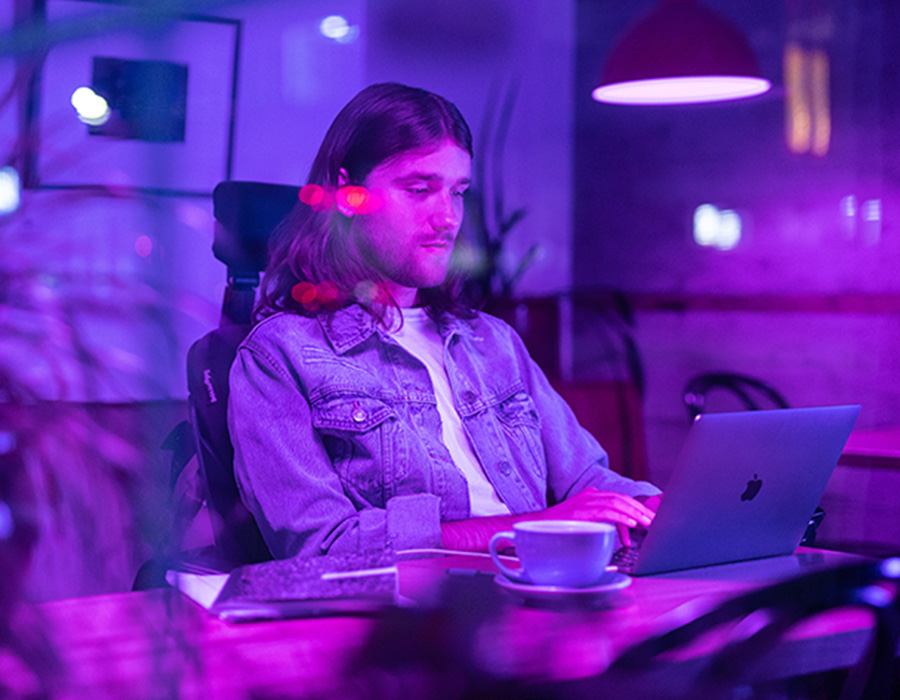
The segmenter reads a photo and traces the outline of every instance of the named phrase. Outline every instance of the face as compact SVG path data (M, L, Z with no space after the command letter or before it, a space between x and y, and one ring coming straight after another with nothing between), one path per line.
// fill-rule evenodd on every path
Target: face
M363 183L379 204L374 212L366 214L354 214L350 234L360 254L378 272L398 303L403 307L414 306L417 289L438 286L446 278L450 258L463 218L463 194L469 185L471 174L471 158L467 152L451 141L446 141L429 153L409 153L376 167Z

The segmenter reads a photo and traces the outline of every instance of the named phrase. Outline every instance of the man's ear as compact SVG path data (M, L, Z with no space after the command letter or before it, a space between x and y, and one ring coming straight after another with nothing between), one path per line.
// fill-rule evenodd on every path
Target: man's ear
M351 218L355 213L351 207L347 204L346 198L339 195L335 197L335 205L339 212L346 217ZM340 168L338 174L338 189L348 186L350 184L348 174L345 168Z

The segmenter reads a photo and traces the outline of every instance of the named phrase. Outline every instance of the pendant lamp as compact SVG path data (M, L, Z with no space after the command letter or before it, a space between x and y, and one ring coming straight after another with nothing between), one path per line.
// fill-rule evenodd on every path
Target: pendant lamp
M742 34L725 18L694 0L661 0L659 5L629 28L613 47L602 72L599 84L592 92L593 98L600 102L623 104L677 104L710 102L738 99L761 94L769 90L772 84L761 76L755 56Z

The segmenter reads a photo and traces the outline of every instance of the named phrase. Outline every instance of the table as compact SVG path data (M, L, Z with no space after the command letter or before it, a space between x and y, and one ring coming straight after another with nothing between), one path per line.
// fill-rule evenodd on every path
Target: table
M873 430L852 432L838 462L839 466L866 467L883 469L900 470L900 427L893 427Z
M347 682L351 660L382 621L378 616L338 617L241 624L226 624L171 589L55 601L24 610L21 630L42 628L66 669L53 688L55 697L63 699L180 698L228 699L292 697L341 699L358 697L359 687ZM817 550L800 550L793 556L635 579L612 608L600 610L553 610L528 608L508 602L478 641L494 671L506 676L537 680L578 678L601 672L621 650L652 633L681 624L730 597L786 575L855 560L853 556ZM849 666L857 662L870 627L866 614L847 609L813 621L794 632L765 662L768 675L779 677ZM400 593L416 600L425 600L450 570L494 574L493 562L483 557L453 556L400 562ZM4 682L22 695L36 688L35 676L12 658L0 654L0 692ZM691 652L701 657L707 651L702 646Z

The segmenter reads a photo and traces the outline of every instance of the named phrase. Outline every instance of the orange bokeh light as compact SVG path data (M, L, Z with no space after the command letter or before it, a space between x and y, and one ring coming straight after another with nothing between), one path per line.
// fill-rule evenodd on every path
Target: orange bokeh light
M371 214L379 208L380 204L380 200L365 187L356 185L349 185L340 188L336 194L336 201L352 214Z

